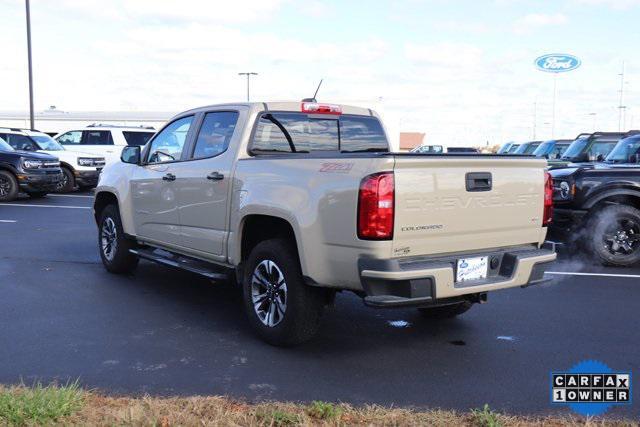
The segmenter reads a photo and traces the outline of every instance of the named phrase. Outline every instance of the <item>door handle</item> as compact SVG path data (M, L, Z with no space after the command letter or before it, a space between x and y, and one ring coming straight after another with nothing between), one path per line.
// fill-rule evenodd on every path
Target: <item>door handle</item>
M222 180L224 179L224 175L216 171L217 172L213 172L208 175L207 174L207 179L212 180Z
M176 180L176 176L175 175L171 173L168 173L162 177L163 180L168 181L174 181Z
M477 172L475 173L467 173L465 178L466 184L466 190L469 192L475 192L492 191L492 177L491 173L485 172Z

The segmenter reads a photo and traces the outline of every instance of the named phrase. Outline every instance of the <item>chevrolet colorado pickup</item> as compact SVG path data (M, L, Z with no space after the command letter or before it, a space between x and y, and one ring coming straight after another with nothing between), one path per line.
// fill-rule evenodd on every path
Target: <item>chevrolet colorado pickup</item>
M566 242L583 243L588 253L604 264L627 267L640 263L640 133L621 140L602 162L595 164L569 165L569 167L550 171L553 179L555 209L553 224L551 230L553 237Z
M544 159L487 155L391 153L385 132L377 114L368 109L311 102L279 102L214 105L179 113L143 147L124 147L121 162L106 165L96 189L94 211L98 229L98 246L104 266L112 273L131 273L141 258L203 274L211 279L234 278L242 288L245 311L256 333L273 345L293 345L311 338L318 328L323 308L332 303L337 291L354 291L371 307L415 307L428 317L451 317L468 310L474 302L484 302L488 291L541 283L545 267L556 258L555 252L542 247L552 212L552 190Z

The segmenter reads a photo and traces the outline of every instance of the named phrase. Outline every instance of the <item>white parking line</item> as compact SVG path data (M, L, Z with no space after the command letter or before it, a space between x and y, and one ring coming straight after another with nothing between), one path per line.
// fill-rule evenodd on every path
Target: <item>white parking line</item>
M595 273L570 272L558 272L548 271L544 274L559 275L564 275L587 276L591 276L610 277L633 278L640 278L640 275L626 274L617 274Z
M76 209L92 209L92 207L73 206L55 205L42 205L30 204L8 203L0 203L0 206L24 207L28 207L49 208L53 208Z
M62 194L48 194L47 197L67 197L86 198L94 198L94 196L84 195L80 195Z
M14 220L0 220L0 223L15 223L18 221Z

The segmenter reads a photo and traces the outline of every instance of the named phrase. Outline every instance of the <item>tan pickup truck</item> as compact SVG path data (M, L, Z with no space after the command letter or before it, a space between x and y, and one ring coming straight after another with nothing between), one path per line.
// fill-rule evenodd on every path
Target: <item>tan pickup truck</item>
M324 306L331 304L337 291L350 290L363 297L364 304L374 307L415 307L428 317L452 317L469 309L473 303L486 301L486 292L542 282L544 267L555 259L555 252L542 247L552 212L552 188L545 171L546 161L534 158L493 155L392 153L379 117L369 109L312 102L218 104L178 114L142 148L134 146L124 148L121 161L104 168L96 192L94 208L101 257L108 272L130 273L141 258L202 274L212 279L234 278L242 286L246 313L254 329L265 341L277 345L293 345L309 339L317 331Z

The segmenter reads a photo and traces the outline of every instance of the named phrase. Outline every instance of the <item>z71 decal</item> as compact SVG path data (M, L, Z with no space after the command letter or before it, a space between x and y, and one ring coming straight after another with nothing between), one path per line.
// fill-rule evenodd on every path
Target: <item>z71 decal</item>
M353 167L354 163L345 163L330 162L326 163L322 163L321 167L318 172L331 173L349 173Z

